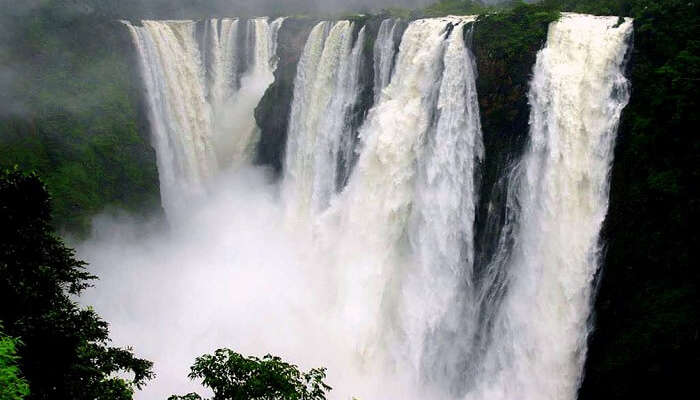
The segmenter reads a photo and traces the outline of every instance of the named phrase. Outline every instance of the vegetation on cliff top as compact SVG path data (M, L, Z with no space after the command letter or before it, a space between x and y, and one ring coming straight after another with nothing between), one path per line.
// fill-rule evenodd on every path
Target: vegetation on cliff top
M492 10L503 7L504 6L487 6L478 1L462 0L443 0L427 7L421 12L422 16L427 17L437 17L449 15L475 15L484 14Z

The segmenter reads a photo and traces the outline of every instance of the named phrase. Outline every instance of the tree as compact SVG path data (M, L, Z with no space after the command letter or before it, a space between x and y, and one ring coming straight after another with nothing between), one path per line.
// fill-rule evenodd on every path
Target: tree
M286 363L278 357L267 355L261 359L256 357L245 357L228 349L219 349L212 355L204 355L197 358L188 375L190 379L201 379L204 386L211 388L214 393L213 400L275 400L279 399L300 400L325 400L326 392L333 389L322 381L326 378L326 368L320 368L312 369L308 372L300 372L297 366ZM194 392L184 396L171 396L168 400L201 400L200 396Z
M66 247L60 238L55 235L50 224L50 197L41 180L34 174L24 174L16 169L0 172L0 319L5 325L6 333L23 341L24 345L19 348L19 365L32 389L28 399L71 399L132 399L134 389L138 389L153 376L152 363L135 357L129 347L125 349L109 347L108 325L91 309L80 308L70 297L79 295L96 278L85 270L85 263L76 259L73 250ZM133 374L132 379L120 377L128 373Z
M22 378L17 363L19 357L16 355L17 347L21 342L14 338L7 336L2 333L2 326L0 323L0 399L5 400L23 400L29 393L29 386L25 379Z

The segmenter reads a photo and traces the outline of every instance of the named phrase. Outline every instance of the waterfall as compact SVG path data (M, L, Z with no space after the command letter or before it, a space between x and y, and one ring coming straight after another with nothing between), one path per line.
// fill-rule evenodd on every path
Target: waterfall
M128 25L140 57L142 75L146 92L154 146L156 150L164 209L171 210L180 206L180 193L198 189L198 185L216 171L217 160L212 140L212 114L211 107L207 100L200 52L195 37L195 23L191 21L143 21L143 27Z
M485 160L478 96L476 59L470 49L475 16L432 18L403 23L396 19L370 22L339 20L309 25L294 79L282 178L277 182L251 183L248 175L231 180L266 191L254 204L230 200L251 195L247 186L212 197L212 210L198 214L197 222L217 215L217 234L208 235L206 224L184 231L207 239L205 257L223 276L235 269L235 285L258 284L273 295L256 303L257 324L246 325L249 297L231 307L244 323L231 330L241 337L250 329L275 331L247 341L295 353L302 360L327 365L338 397L491 400L575 400L586 354L593 281L600 265L600 231L608 209L609 179L618 120L629 99L629 85L623 73L632 29L632 20L565 13L549 27L546 45L538 54L529 90L530 130L524 154L497 179L507 213L481 235L475 227ZM143 21L142 26L127 24L138 49L166 211L186 202L185 190L203 191L208 180L222 170L251 164L251 154L260 134L253 117L255 107L276 76L278 35L286 19L226 19L208 19L201 30L195 21ZM474 246L486 237L493 246L476 260ZM218 226L218 217L237 209L235 222ZM212 186L227 187L229 175L222 174ZM233 224L244 244L227 237ZM239 259L234 246L252 247ZM265 265L267 274L245 264Z
M496 320L490 352L478 389L468 399L575 399L585 359L593 279L599 267L599 234L608 209L609 176L618 121L629 98L628 82L622 73L633 22L629 18L618 24L618 18L570 14L563 14L560 20L550 24L546 47L538 54L529 94L531 108L530 141L520 167L516 191L520 205L520 219L515 230L515 246L508 265L507 290Z
M240 59L239 40L241 22L237 19L205 20L204 38L200 44L197 40L197 21L142 21L142 27L126 22L139 56L141 73L145 89L154 146L156 150L164 209L169 213L186 205L188 196L202 192L205 182L221 169L245 164L252 160L253 148L257 141L258 131L253 114L254 109L267 88L274 80L273 73L277 63L275 55L277 33L284 20L279 19L270 24L265 17L247 20L246 52L250 59Z
M398 20L389 18L382 21L375 41L374 50L374 85L375 103L379 99L382 90L389 84L394 65L396 50L396 33L399 22Z
M267 89L274 82L274 69L277 63L275 55L270 52L277 46L272 44L272 38L277 38L277 32L283 21L279 21L269 24L267 18L257 18L248 21L247 27L248 31L247 36L246 52L247 69L242 75L240 89L227 105L225 110L217 116L218 125L216 132L223 136L217 148L226 154L225 165L241 166L250 163L253 159L255 147L259 139L259 131L254 116L254 110ZM230 134L235 131L235 135Z
M348 21L338 21L328 30L329 22L320 22L313 30L305 47L297 71L286 155L285 198L298 218L304 219L329 207L331 199L338 190L338 173L348 175L349 163L341 161L350 159L353 143L349 121L349 113L357 100L360 61L365 39L365 28L360 30L353 46L354 24Z
M463 285L466 258L471 260L471 233L473 229L475 197L473 181L476 163L481 156L481 136L472 60L464 40L466 25L474 19L454 17L414 21L407 28L400 47L394 76L360 130L361 153L348 185L323 219L326 229L321 236L335 239L323 248L323 254L330 254L341 284L338 290L338 310L351 333L349 341L367 363L380 366L384 362L399 363L413 382L421 382L427 365L436 361L429 346L430 336L438 329L451 329L448 314Z
M270 57L272 57L271 64L273 70L277 69L279 59L278 58L277 53L279 33L286 18L285 17L281 17L274 20L270 25L270 30L269 51L268 49Z
M429 379L447 389L462 376L460 371L470 354L476 319L474 270L474 223L478 196L475 180L483 153L480 116L476 87L476 68L473 57L466 44L465 35L470 36L473 18L466 18L454 22L447 42L443 59L444 68L436 106L436 121L427 138L422 152L418 157L414 200L407 234L415 260L415 269L408 278L404 292L403 310L412 309L404 317L413 332L421 332L415 338L415 354L422 358L412 361L431 375ZM422 304L427 297L433 303L428 307Z
M237 58L238 30L239 20L223 19L219 22L215 19L208 20L207 31L208 35L207 40L210 45L211 63L211 73L210 98L215 108L216 112L224 112L221 110L238 89L237 74L238 69Z

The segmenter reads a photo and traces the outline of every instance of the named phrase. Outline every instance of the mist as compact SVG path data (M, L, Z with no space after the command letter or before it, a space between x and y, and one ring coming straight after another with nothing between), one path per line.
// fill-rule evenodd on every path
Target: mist
M313 239L303 227L284 227L284 210L279 199L278 188L265 169L248 167L236 172L226 170L208 185L207 195L189 199L189 208L170 215L169 227L155 220L148 222L138 221L127 216L100 216L95 219L93 237L77 246L78 256L90 263L90 271L100 277L93 288L87 291L80 301L95 308L110 324L114 345L132 346L138 354L155 362L156 379L135 395L137 399L165 398L172 393L182 394L195 390L203 394L201 387L187 379L188 368L196 357L222 347L228 347L244 354L261 356L268 353L280 356L304 369L323 366L329 368L328 382L334 388L330 398L426 398L409 382L398 378L411 375L399 372L404 366L383 370L355 354L356 330L337 311L336 296L339 282L334 280L332 265L321 260L312 248Z

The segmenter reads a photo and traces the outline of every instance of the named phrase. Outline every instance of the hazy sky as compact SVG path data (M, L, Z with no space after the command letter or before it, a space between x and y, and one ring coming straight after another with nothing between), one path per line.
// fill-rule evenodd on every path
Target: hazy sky
M93 10L98 9L104 13L112 15L116 14L125 17L153 17L175 13L187 17L198 14L213 15L217 14L238 15L250 14L261 15L265 14L308 13L318 12L322 13L333 12L375 10L390 7L419 8L436 2L439 0L51 0L52 5L63 5L64 12L75 13L89 13ZM41 0L0 0L0 16L11 16L26 15L45 2ZM486 3L494 3L506 0L481 0Z
M61 3L68 8L84 11L91 8L126 9L133 11L139 11L144 10L150 12L166 9L179 8L206 10L244 10L249 12L266 13L289 11L311 12L316 11L324 12L346 10L375 9L396 6L411 8L421 7L435 2L437 0L111 0L112 2L105 0L52 0L53 4ZM41 0L0 0L0 14L19 15L25 14L41 4Z

